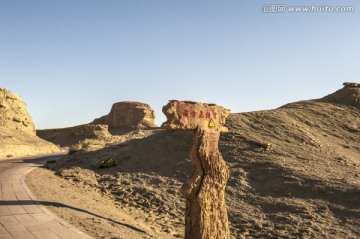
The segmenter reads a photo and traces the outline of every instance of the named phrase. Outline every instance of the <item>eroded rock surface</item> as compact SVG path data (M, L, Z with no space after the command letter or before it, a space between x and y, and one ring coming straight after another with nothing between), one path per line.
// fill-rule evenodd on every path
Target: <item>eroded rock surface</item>
M137 102L117 102L119 103L114 103L109 114L96 119L91 124L101 124L108 125L109 129L126 128L124 127L144 129L148 128L155 127L154 121L155 117L154 111L148 104Z
M35 134L35 126L30 115L27 112L25 103L19 96L8 90L0 88L0 158L7 157L51 153L61 151L58 147L37 137Z
M26 105L24 101L17 95L6 89L0 88L0 127L3 127L17 131L22 131L31 135L35 135L35 127L31 117L28 113L26 109Z

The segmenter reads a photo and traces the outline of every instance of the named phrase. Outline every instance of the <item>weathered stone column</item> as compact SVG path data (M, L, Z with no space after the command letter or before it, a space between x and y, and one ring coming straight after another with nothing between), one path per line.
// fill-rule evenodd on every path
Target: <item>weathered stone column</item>
M225 198L225 189L229 174L226 164L222 157L218 147L220 133L228 130L223 126L230 111L220 106L209 104L185 101L170 101L167 105L163 107L163 112L167 117L167 121L162 124L162 128L173 130L190 130L194 131L194 143L190 155L190 159L193 165L195 172L183 186L181 190L182 195L186 197L185 230L185 239L226 239L230 238L226 205Z

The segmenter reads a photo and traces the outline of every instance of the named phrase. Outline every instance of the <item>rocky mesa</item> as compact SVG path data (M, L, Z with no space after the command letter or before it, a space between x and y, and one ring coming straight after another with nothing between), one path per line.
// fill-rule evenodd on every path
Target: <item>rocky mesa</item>
M108 125L110 130L125 128L129 128L146 129L157 126L154 124L155 114L152 108L148 104L137 102L132 102L127 101L123 102L114 103L109 114L96 119L91 124L103 124Z
M25 103L21 97L6 89L0 88L0 158L15 156L22 156L56 152L60 151L58 147L37 137L35 133L35 126L30 115L28 114Z

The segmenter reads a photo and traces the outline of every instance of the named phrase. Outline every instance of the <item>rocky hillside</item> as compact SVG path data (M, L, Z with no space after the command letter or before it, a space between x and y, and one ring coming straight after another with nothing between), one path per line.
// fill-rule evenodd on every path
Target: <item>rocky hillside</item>
M320 101L332 103L337 104L347 105L354 106L358 108L360 108L360 84L356 83L350 83L346 82L343 84L344 88L339 90L334 93L327 96L322 99L320 99Z
M220 145L223 156L229 167L231 173L226 192L232 238L360 238L360 110L358 106L360 88L346 86L335 93L318 100L303 101L289 104L274 110L251 112L231 115L227 121L228 133L222 135ZM81 150L65 157L52 167L64 178L77 185L83 185L99 191L112 200L115 208L127 207L142 212L139 217L156 229L172 234L183 230L183 222L185 203L179 192L180 186L192 172L192 167L188 158L192 143L192 132L178 132L159 130L147 131L146 137L109 145L93 151ZM97 167L100 160L114 158L118 163L116 167L101 169Z
M35 126L30 115L27 113L25 102L17 95L8 90L0 88L0 158L14 156L33 155L31 154L48 153L59 151L58 147L39 138L35 134Z
M79 142L79 141L83 141L87 139L101 139L99 140L105 139L112 136L111 135L108 130L108 125L99 125L93 124L95 125L81 125L72 127L55 129L37 130L36 132L37 136L43 139L51 142L61 146L61 147L65 147L73 145Z

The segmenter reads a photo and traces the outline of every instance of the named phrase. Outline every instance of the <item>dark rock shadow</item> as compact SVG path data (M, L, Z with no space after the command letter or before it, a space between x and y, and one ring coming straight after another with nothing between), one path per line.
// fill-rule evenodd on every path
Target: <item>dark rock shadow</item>
M0 163L20 164L23 163L30 163L38 165L42 165L51 160L56 160L60 158L65 154L63 153L58 153L60 154L55 154L39 156L29 156L18 158L8 159L0 161Z

